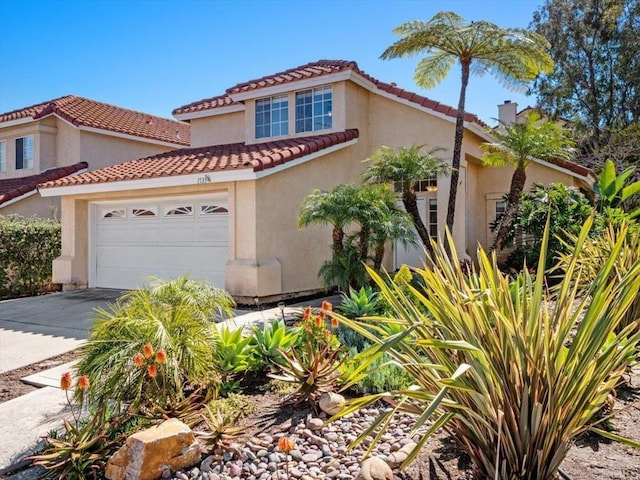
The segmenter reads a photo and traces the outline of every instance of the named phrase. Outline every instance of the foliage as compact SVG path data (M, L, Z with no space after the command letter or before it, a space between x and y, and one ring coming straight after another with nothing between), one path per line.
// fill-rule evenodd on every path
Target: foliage
M332 258L323 263L319 270L318 275L324 285L329 286L338 285L342 290L367 284L369 280L363 263L356 246L351 244L348 244L340 250L334 250Z
M628 167L617 176L614 161L607 160L594 185L594 190L597 196L597 205L600 210L607 208L617 208L622 207L627 200L631 200L635 196L639 196L640 192L640 181L631 182L627 182L636 169L635 166ZM631 219L640 215L640 206L633 211L628 213Z
M580 270L583 284L579 285L583 293L587 293L587 286L596 280L600 271L605 267L606 262L611 256L618 243L621 243L618 254L615 259L610 275L612 279L622 278L630 272L635 264L640 263L640 226L627 219L619 225L608 225L602 233L585 241L580 251L573 253L561 253L556 269L562 273L567 269L571 261L575 261ZM640 330L640 296L636 296L620 324L618 330L625 328L629 325L636 324L636 329ZM565 243L568 247L576 242L576 237L572 235ZM572 252L567 248L566 252Z
M231 380L236 374L247 371L250 367L254 352L254 348L251 336L243 336L243 328L239 327L233 330L226 325L214 328L214 355L216 367L222 378L223 382Z
M89 390L91 401L104 402L110 399L125 406L130 403L135 410L144 400L155 399L161 406L184 399L184 387L191 384L207 385L215 381L216 366L213 347L215 338L212 321L204 320L210 311L208 304L202 310L197 303L183 301L183 296L174 294L165 296L157 290L142 289L129 292L107 309L99 309L88 342L81 347L82 357L78 365L78 372L96 378ZM150 377L147 363L151 357L144 356L145 362L139 362L140 354L148 343L155 351L162 350L167 358L158 375Z
M232 393L227 396L228 397L214 399L209 402L209 407L214 411L219 411L224 416L230 416L239 414L242 419L256 410L257 406L254 400L251 396L242 394Z
M619 166L640 161L639 139L637 127L635 137L635 152L628 151L623 142L617 141L615 137L640 119L640 54L637 33L640 29L640 2L636 0L609 0L605 2L593 0L547 0L535 14L531 26L551 43L551 53L556 65L555 70L541 77L534 86L539 106L554 116L570 120L576 128L576 132L582 148L581 159L592 166L601 166L606 158L613 158Z
M107 460L117 446L117 442L113 437L107 407L103 405L85 421L75 422L73 423L64 418L64 431L61 435L51 434L46 437L44 451L40 454L28 457L33 466L40 466L45 468L46 472L42 478L50 478L76 480L83 480L87 478L98 478L99 474L104 471Z
M406 211L411 217L414 226L427 250L432 255L430 237L418 210L416 192L418 181L450 173L450 167L435 155L444 149L434 148L425 153L421 153L424 145L414 145L410 147L401 147L396 151L389 147L384 146L379 148L370 158L364 161L372 162L362 174L364 181L379 184L393 183L396 189L400 191L402 200Z
M384 246L387 241L400 240L411 241L413 237L410 218L397 207L393 193L387 186L373 185L358 186L340 184L330 192L314 190L303 199L297 225L302 228L312 224L328 224L333 225L332 258L324 263L319 272L319 276L325 285L329 287L337 284L346 290L350 286L355 288L365 284L366 274L362 264L369 261L369 250L374 249L373 262L374 268L380 269L384 254Z
M165 280L155 277L149 277L149 296L130 295L126 299L131 308L135 308L135 303L141 301L141 308L146 308L145 303L151 300L156 302L160 305L165 305L171 308L178 305L192 305L202 320L216 320L230 318L233 314L236 304L232 297L225 291L212 285L205 281L192 280L186 274L171 280Z
M342 299L338 309L342 314L350 318L355 318L375 315L375 314L379 313L378 294L372 287L361 287L360 290L349 289L349 294L342 292Z
M262 327L256 326L253 327L253 334L251 337L251 342L253 348L254 363L258 364L265 367L273 367L277 361L282 360L281 351L289 349L297 342L299 333L298 329L288 329L284 322L278 321L274 321L270 323L264 323Z
M59 221L34 217L7 216L0 216L0 299L4 298L29 295L34 295L48 291L52 289L52 262L61 253L61 227Z
M561 239L570 234L577 235L581 227L593 211L590 202L576 189L559 183L546 187L534 185L531 192L523 194L521 198L519 211L514 222L515 227L505 241L513 241L516 235L522 235L524 244L517 247L515 251L510 254L507 264L517 270L521 269L524 260L530 266L535 265L540 254L547 218L550 212L549 232L550 236L548 246L545 250L547 255L546 263L551 266L555 263L556 257L567 249Z
M357 357L361 364L353 375L354 380L385 352L413 377L414 386L397 392L372 395L352 401L339 415L343 416L381 399L386 399L395 407L383 414L357 438L357 444L373 433L378 441L395 412L402 410L417 414L413 432L425 426L426 432L403 465L410 463L433 432L445 425L469 455L480 478L545 480L553 477L576 436L594 427L594 417L628 366L628 356L640 339L640 330L633 333L630 326L616 333L617 328L640 288L640 262L636 261L622 278L617 278L611 273L624 241L620 237L584 296L578 299L576 285L584 285L576 256L567 264L565 279L555 291L552 306L545 286L546 248L550 233L547 228L535 277L526 270L512 281L483 250L478 251L479 265L477 272L465 273L461 268L450 238L451 259L440 245L436 247L436 268L419 271L424 279L424 289L410 298L392 284L389 288L378 275L371 272L382 294L393 307L393 318L379 319L379 323L399 323L402 329L379 340L372 321L354 321L340 316L340 321L366 335L374 346ZM573 250L579 252L586 241L593 220L589 218L580 232ZM415 298L431 313L427 316L414 307ZM436 419L427 428L426 423L434 414Z
M279 373L268 373L269 378L299 385L297 389L291 396L289 400L298 405L308 401L316 411L320 396L335 389L340 381L340 368L346 357L341 351L340 344L327 328L327 317L332 311L332 305L325 300L319 312L314 313L310 307L306 307L303 319L299 325L300 332L298 344L286 351L281 351L282 359L276 363ZM331 318L331 328L336 329L338 325L336 320Z
M549 45L543 36L525 29L502 28L488 21L475 21L468 23L460 16L452 12L439 12L430 21L412 21L395 28L393 32L403 37L384 51L381 58L386 59L422 54L426 56L416 66L415 79L418 85L425 88L433 88L446 77L454 63L459 62L461 67L461 86L457 112L446 226L452 231L454 220L464 128L466 90L471 73L481 75L488 73L496 77L507 87L523 88L540 73L551 73L554 64L547 52Z
M381 393L408 388L412 382L412 377L401 367L394 363L389 355L385 355L372 362L367 370L363 372L360 379L350 387L350 391L357 395ZM348 379L360 365L352 360L359 353L369 347L370 343L364 342L362 347L352 347L349 352L349 359L344 362L343 369L343 379ZM362 338L360 334L356 334Z
M201 417L206 425L207 430L203 432L198 432L198 438L203 441L206 447L215 453L220 453L232 449L232 442L239 439L242 434L247 430L248 426L236 426L241 413L234 415L224 414L219 410L214 411L208 404L201 415Z
M527 115L524 122L505 125L491 132L493 136L497 138L497 142L481 144L484 151L482 159L484 166L501 166L509 163L515 169L511 180L510 189L507 199L507 208L503 215L497 232L491 250L500 250L517 214L520 198L526 182L526 171L530 162L537 158L544 160L560 158L569 159L573 151L572 147L573 142L560 124L540 118L540 114L535 111Z

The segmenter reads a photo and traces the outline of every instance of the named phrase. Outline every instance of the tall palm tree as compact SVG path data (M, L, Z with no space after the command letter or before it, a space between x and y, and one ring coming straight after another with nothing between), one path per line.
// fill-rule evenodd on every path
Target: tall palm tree
M540 73L551 73L554 64L548 53L549 44L541 35L525 29L513 28L502 28L490 22L482 21L468 23L460 16L452 12L440 12L427 22L412 21L395 28L393 32L403 37L384 51L380 58L388 59L422 54L426 56L416 66L415 79L419 86L429 89L434 87L446 77L453 64L458 61L461 67L461 87L457 111L451 175L446 224L451 232L453 228L464 126L466 91L470 74L492 74L506 86L515 89L522 88Z
M436 157L436 153L443 150L439 147L422 154L423 145L414 145L410 147L401 147L396 151L389 147L383 146L376 151L373 156L366 160L373 163L363 171L363 179L370 183L394 183L401 193L401 198L406 211L410 215L416 230L424 246L433 258L433 249L428 231L421 217L417 204L416 189L419 181L443 174L449 173L450 169L446 163Z
M492 134L497 138L497 142L481 144L484 152L482 159L484 165L493 167L508 164L512 165L515 170L512 176L506 209L500 220L498 229L491 250L500 250L508 233L518 209L520 198L526 182L526 169L534 158L544 160L555 159L569 159L573 152L573 142L561 125L541 118L539 114L534 111L527 115L524 122L501 126Z

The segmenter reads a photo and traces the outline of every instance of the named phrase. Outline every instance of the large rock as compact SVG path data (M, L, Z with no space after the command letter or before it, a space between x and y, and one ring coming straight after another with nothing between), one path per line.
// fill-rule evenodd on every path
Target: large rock
M161 424L131 435L126 442L108 461L105 472L106 478L110 480L153 480L161 478L163 471L169 470L174 471L199 463L201 456L201 450L191 429L182 422L176 419L169 419Z
M393 480L393 474L391 469L385 461L377 457L373 457L366 459L362 464L359 473L355 480Z
M387 462L390 467L394 468L400 466L407 458L413 451L417 445L415 442L410 442L405 444L402 448L397 451L390 454L387 458Z
M319 405L320 409L329 415L334 415L341 411L344 406L345 398L341 395L336 393L330 392L322 395L319 400Z

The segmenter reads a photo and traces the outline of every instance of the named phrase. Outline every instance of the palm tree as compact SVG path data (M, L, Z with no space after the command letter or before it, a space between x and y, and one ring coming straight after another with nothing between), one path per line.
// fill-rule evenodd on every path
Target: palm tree
M433 256L433 249L428 231L422 219L417 205L416 188L419 181L450 172L448 165L434 155L444 149L438 148L433 149L421 154L422 145L414 145L410 147L401 147L396 151L389 147L384 146L377 150L372 157L366 160L373 162L363 173L363 179L370 183L394 183L401 193L401 198L406 211L410 215L417 232L423 244L431 256Z
M510 163L515 169L511 181L506 210L500 220L498 229L491 250L500 250L510 229L518 209L520 198L526 182L526 169L534 158L545 160L554 159L569 159L573 152L573 143L561 125L557 123L542 119L538 113L534 111L527 115L523 123L517 123L502 126L492 134L499 140L494 143L485 143L481 145L485 152L482 158L484 166L501 166Z
M344 249L344 239L345 235L344 228L352 222L357 211L357 207L354 208L355 200L357 199L359 187L355 185L346 184L342 184L330 192L318 190L314 190L303 199L300 212L298 219L298 228L302 229L310 224L333 225L333 250L339 254Z
M388 185L364 185L361 190L363 208L357 221L361 226L361 232L366 232L366 238L362 237L361 241L367 241L373 249L373 267L376 271L380 271L385 251L385 244L389 241L393 242L400 241L406 243L415 243L415 235L412 227L413 223L411 217L397 206L395 194ZM368 253L361 258L365 261Z
M515 89L522 88L540 73L551 73L554 64L548 53L549 44L540 34L524 29L502 28L490 22L482 21L468 23L460 16L452 12L439 12L428 22L412 21L395 28L393 33L404 36L384 51L380 58L386 59L425 54L416 67L415 80L419 86L429 89L434 87L444 79L455 62L459 61L461 68L461 86L456 119L455 134L446 224L449 230L453 230L464 125L466 89L471 72L480 75L487 73L494 75L506 86Z

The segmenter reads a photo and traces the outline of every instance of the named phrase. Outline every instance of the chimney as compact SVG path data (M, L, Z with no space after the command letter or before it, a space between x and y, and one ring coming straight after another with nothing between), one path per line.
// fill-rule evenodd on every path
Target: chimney
M512 103L511 100L505 100L504 104L498 105L498 119L501 125L507 126L512 124L516 122L517 103Z

